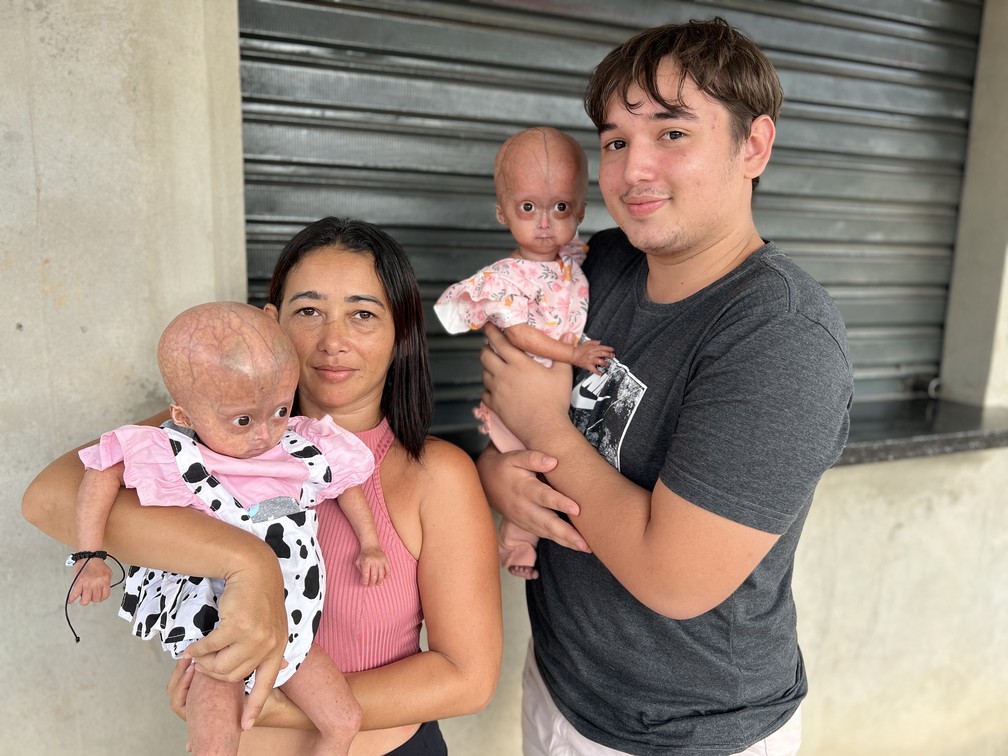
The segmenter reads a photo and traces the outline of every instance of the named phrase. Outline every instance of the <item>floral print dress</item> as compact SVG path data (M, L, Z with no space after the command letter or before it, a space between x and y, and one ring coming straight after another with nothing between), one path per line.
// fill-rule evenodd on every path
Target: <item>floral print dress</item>
M569 332L580 336L585 326L588 303L588 281L579 264L585 259L586 246L576 237L559 251L557 259L548 263L510 257L494 262L471 277L450 286L435 303L434 310L447 331L454 334L481 329L488 321L503 329L520 324L528 324L557 340ZM549 359L531 355L544 364L552 364Z

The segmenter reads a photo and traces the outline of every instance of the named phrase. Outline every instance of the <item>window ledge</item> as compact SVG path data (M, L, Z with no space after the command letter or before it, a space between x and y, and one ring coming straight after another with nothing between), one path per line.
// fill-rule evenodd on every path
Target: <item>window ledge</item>
M1008 447L1008 407L983 408L949 401L922 399L905 402L855 404L851 411L851 426L847 445L836 466L877 462L1003 447Z

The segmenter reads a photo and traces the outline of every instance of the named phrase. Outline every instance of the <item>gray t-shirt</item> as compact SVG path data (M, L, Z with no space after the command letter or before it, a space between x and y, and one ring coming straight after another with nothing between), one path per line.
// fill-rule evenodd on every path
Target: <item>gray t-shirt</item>
M659 479L677 495L722 517L781 536L775 546L730 598L698 618L679 621L660 616L637 601L594 556L569 550L543 538L538 547L540 579L526 583L537 664L558 707L579 732L598 743L633 754L731 754L775 732L794 712L808 689L798 642L791 584L795 549L817 482L840 454L846 441L853 384L843 320L825 290L769 242L722 279L683 301L659 306L645 297L646 259L617 228L593 236L585 269L591 288L586 335L614 347L617 361L602 378L577 370L571 405L571 419L603 456L633 482L651 491ZM612 518L619 518L619 502L611 502Z

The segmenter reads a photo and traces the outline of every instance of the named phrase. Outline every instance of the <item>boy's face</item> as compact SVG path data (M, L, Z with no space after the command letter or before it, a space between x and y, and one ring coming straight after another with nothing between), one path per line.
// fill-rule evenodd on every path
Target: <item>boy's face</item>
M193 396L186 406L172 405L172 419L178 424L195 429L202 443L217 453L234 458L248 458L260 455L278 444L286 431L298 378L297 364L293 362L279 370L267 371L263 373L237 376L234 372L222 371L217 385L204 392L193 392Z
M658 88L665 101L680 105L670 111L656 103L637 85L631 86L625 98L636 105L628 110L615 95L606 110L606 122L600 130L601 156L599 183L608 211L636 247L653 255L686 257L713 247L719 240L751 224L751 178L762 170L763 164L750 157L746 144L740 145L733 138L731 116L725 107L699 90L693 79L687 77L678 100L679 73L674 61L665 58L657 69Z
M520 149L514 151L503 168L505 189L497 200L497 221L507 226L518 244L518 254L525 259L541 261L553 261L562 247L573 239L585 212L585 202L577 165L570 160L551 158L545 149Z

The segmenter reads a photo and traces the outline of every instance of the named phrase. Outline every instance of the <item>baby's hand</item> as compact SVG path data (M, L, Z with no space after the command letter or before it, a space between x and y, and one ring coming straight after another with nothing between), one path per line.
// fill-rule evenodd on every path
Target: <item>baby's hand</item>
M614 355L613 347L602 345L598 340L587 340L577 345L572 346L573 354L572 364L588 370L597 375L601 374L608 365L609 361Z
M97 603L105 600L110 596L111 570L101 559L92 558L85 561L83 565L78 571L78 576L68 597L68 604L80 599L81 606L91 603Z
M355 563L361 573L363 586L378 586L391 572L389 560L380 547L363 547Z

